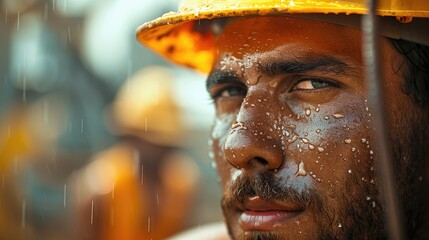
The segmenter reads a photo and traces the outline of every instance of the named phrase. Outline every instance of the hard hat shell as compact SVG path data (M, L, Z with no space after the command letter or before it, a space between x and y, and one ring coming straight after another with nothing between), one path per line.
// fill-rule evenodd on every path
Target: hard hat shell
M216 38L216 30L211 27L212 19L221 19L229 17L234 17L293 14L297 16L315 18L319 20L357 27L361 26L360 21L354 15L354 20L348 21L352 17L343 18L347 15L365 14L367 10L364 0L340 0L336 1L330 0L182 0L179 4L179 10L175 12L170 12L152 21L143 24L137 30L137 38L141 43L174 63L196 69L202 72L209 72L212 66L214 58L214 46ZM395 38L409 40L424 44L429 46L429 36L428 32L429 20L429 0L379 0L377 14L381 16L390 17L382 20L387 23L387 31L384 35ZM336 20L337 16L343 20Z
M174 76L170 68L153 65L145 68L137 72L129 79L125 83L119 91L115 100L109 112L112 123L111 130L117 134L135 136L152 143L164 146L179 146L183 144L185 127L183 122L181 110L173 96L173 82Z

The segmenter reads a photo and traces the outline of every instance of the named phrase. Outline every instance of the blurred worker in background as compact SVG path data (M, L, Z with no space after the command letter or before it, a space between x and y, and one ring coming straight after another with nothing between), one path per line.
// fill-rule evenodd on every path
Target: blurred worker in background
M163 239L187 227L186 220L198 185L199 175L199 170L193 159L188 156L182 148L185 143L185 131L181 116L181 112L174 99L171 82L174 77L168 68L157 66L151 66L140 71L127 81L119 92L108 114L110 128L119 138L118 143L93 157L92 161L72 178L73 192L75 197L74 201L77 209L77 225L73 230L76 239L97 239L101 240L128 239Z
M0 227L2 230L0 233L0 239L11 239L27 235L25 233L21 235L22 226L21 222L22 220L20 215L21 209L21 199L19 190L16 186L17 183L16 178L17 173L13 171L15 162L20 158L26 157L33 152L34 148L29 135L30 131L23 106L16 105L10 108L9 110L0 121L0 174L1 178L0 199Z
M233 239L263 240L269 239L386 239L389 234L385 227L392 213L402 211L394 220L402 220L407 237L414 239L427 239L429 218L428 203L429 85L429 2L422 0L409 1L393 0L378 1L377 18L381 26L376 40L379 44L381 76L379 80L385 95L387 141L376 145L376 129L381 131L382 126L372 124L380 113L373 108L381 103L368 97L373 89L365 80L366 58L374 56L374 52L364 55L364 50L370 51L362 38L361 16L368 12L364 1L251 0L217 1L182 0L178 12L170 12L157 19L142 25L138 30L138 39L145 45L171 61L209 74L206 85L214 102L216 117L211 136L213 153L223 190L222 207L229 235ZM380 177L378 165L383 158L381 149L385 144L392 155L393 181L399 200L399 207L386 214L386 205L396 194L384 195L383 190L389 188L383 181L385 176ZM194 239L225 238L226 234L217 230ZM399 240L400 234L395 235L396 228L390 228L392 237Z
M69 130L72 123L70 119L71 109L65 94L50 93L42 96L26 104L15 103L11 104L0 120L0 176L1 180L0 191L0 239L43 239L47 240L54 239L68 239L64 235L69 211L68 200L67 180L71 172L84 161L90 157L88 149L69 145L64 140L74 134Z

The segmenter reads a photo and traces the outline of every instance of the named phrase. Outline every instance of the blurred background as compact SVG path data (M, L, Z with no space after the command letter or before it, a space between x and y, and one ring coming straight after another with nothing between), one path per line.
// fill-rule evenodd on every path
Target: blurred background
M205 77L189 70L174 67L140 45L135 38L135 30L140 24L177 8L178 0L0 0L0 239L10 240L19 239L163 239L181 230L221 220L220 193L216 174L209 159L208 139L210 126L214 115L213 106L205 90Z

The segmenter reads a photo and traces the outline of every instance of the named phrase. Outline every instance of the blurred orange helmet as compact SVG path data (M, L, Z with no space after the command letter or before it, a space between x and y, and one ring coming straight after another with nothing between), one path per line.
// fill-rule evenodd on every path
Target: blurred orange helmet
M154 66L150 66L141 70L125 82L123 86L119 91L111 109L111 116L113 121L114 127L113 131L122 135L132 135L156 144L170 146L178 146L182 144L184 128L181 116L181 111L173 96L172 80L173 76L171 71L168 67Z
M141 43L174 63L185 66L204 72L209 72L212 66L214 58L214 44L217 36L216 30L208 19L221 19L227 17L296 14L296 16L351 26L360 27L359 15L368 12L364 0L340 0L336 1L328 0L180 0L178 11L164 14L163 16L142 25L137 29L137 38ZM379 0L377 14L384 17L382 23L381 34L388 37L408 40L429 46L429 35L427 31L429 24L429 0Z

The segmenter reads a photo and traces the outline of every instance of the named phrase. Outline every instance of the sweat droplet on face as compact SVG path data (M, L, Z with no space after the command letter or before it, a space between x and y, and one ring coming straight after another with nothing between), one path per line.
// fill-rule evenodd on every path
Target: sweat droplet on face
M288 142L291 143L295 142L298 138L298 137L299 136L295 135L290 139L289 138Z
M217 165L215 161L211 161L211 165L212 169L216 169L215 170L217 169Z
M306 116L310 116L311 115L311 111L312 110L309 109L305 110L305 114Z
M239 127L239 126L242 127L245 125L241 122L234 121L231 127L233 129Z
M342 118L344 118L344 115L342 114L336 113L331 115L333 116L333 117L337 119Z

